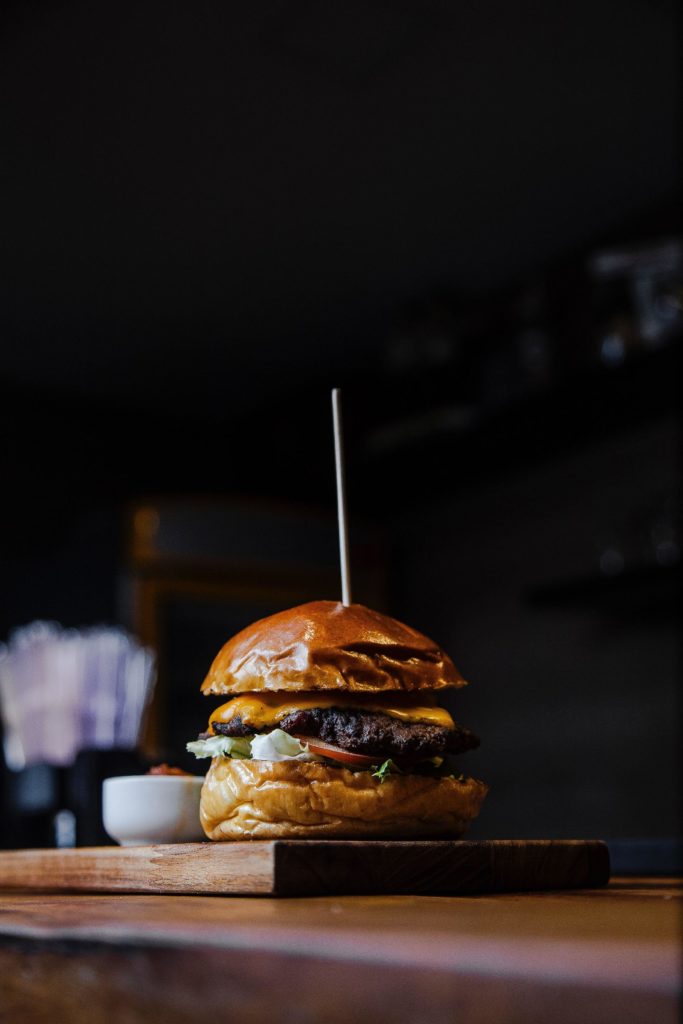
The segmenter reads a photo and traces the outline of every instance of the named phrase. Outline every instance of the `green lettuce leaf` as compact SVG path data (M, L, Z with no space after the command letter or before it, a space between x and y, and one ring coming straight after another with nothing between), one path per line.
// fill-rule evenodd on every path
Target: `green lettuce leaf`
M250 739L246 737L231 737L215 735L204 739L199 739L186 744L186 749L198 759L222 756L240 759L247 759L251 757L251 746Z
M380 766L373 766L372 776L378 779L380 783L384 782L389 774L400 772L400 770L391 759L387 759Z
M276 761L292 759L301 760L316 760L308 751L307 746L281 729L276 729L268 733L254 735L251 740L251 755L253 759Z
M186 749L198 758L211 758L220 756L239 759L254 759L276 761L292 759L306 761L321 760L308 751L308 747L281 729L276 729L270 732L247 737L231 737L216 735L186 743Z

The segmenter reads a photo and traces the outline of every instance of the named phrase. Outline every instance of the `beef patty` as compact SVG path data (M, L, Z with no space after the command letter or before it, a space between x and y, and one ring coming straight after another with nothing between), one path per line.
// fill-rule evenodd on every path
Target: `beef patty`
M452 729L423 723L407 723L385 714L352 709L330 708L317 708L291 712L278 723L278 727L292 735L315 737L348 751L384 759L389 757L410 760L419 760L447 754L459 754L479 746L480 740L474 733L458 725ZM233 737L251 735L259 731L245 724L238 715L228 723L214 723L214 733Z

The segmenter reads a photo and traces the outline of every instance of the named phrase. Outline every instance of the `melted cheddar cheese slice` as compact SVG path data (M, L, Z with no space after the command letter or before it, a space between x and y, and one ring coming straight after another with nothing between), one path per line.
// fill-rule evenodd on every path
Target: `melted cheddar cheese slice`
M279 722L289 714L297 711L321 708L345 708L385 714L408 723L417 722L453 729L455 725L452 717L445 709L429 704L418 704L389 697L369 699L365 695L322 693L289 695L284 693L248 694L236 697L216 709L209 719L209 731L212 732L214 722L226 724L238 716L244 724L259 730L277 726Z

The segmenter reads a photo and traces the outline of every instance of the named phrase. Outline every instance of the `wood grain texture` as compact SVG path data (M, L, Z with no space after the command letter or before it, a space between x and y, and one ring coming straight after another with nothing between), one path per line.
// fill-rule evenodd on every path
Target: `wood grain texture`
M244 899L237 897L8 894L0 897L0 1020L39 1024L58 1021L129 1024L171 1024L194 1019L208 1008L251 1024L299 1024L303 1021L356 1022L495 1024L671 1024L679 1018L681 885L670 880L623 880L602 890L471 897L379 896Z
M145 847L18 851L0 854L0 889L81 892L176 893L198 894L308 896L331 894L457 894L547 890L603 886L609 879L609 857L605 844L594 841L396 841L316 841L311 840L212 844L198 843Z
M237 957L212 950L190 958L183 950L138 948L114 949L93 945L60 951L0 947L0 1019L11 1024L181 1024L196 1021L204 1012L249 1024L324 1024L424 1024L678 1024L676 997L668 993L584 986L564 982L485 977L472 973L451 974L438 969L330 961L312 956L273 955Z
M274 861L271 843L232 844L189 843L139 847L99 847L61 850L25 850L0 853L0 889L30 889L40 891L153 893L274 894Z
M327 894L368 894L377 893L454 895L484 893L549 890L601 886L609 881L609 854L605 844L597 841L498 840L494 841L464 841L371 843L347 841L317 843L312 846L306 841L278 842L275 853L275 892L284 895Z

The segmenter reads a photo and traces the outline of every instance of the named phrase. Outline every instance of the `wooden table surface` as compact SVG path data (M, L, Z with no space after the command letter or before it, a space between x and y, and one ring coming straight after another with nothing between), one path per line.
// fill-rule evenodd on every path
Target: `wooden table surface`
M363 1021L420 1024L423 1020L453 1024L572 1022L667 1024L678 1019L677 1005L681 989L680 962L681 886L675 880L618 879L604 889L561 893L467 897L358 897L291 899L190 896L128 896L0 894L0 1021L43 1022L175 1022L217 1017L242 1024Z

